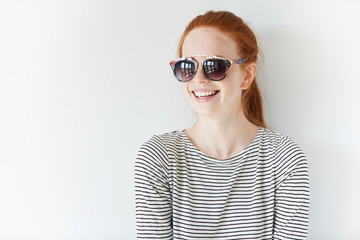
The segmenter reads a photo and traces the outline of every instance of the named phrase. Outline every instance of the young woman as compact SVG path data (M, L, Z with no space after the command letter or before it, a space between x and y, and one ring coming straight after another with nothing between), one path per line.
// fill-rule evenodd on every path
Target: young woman
M184 31L178 46L179 58L170 63L176 79L180 81L187 97L197 114L198 120L193 126L187 129L154 135L140 147L135 164L135 184L137 235L138 239L306 239L308 227L309 201L309 185L307 159L302 150L289 137L267 129L263 117L261 96L255 79L258 48L256 39L252 31L238 16L226 11L210 11L193 19Z

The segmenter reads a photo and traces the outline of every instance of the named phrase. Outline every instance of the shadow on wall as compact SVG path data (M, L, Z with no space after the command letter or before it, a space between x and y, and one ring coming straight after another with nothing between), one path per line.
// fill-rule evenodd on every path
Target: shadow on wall
M258 32L259 43L263 51L265 64L260 69L264 68L264 73L260 73L259 80L264 96L264 112L266 121L270 129L287 134L303 147L309 161L311 193L309 239L359 239L358 230L360 208L358 202L360 195L360 186L354 176L358 176L358 158L356 151L349 152L347 147L336 144L342 141L332 139L345 134L340 130L334 129L335 120L331 120L332 108L337 106L330 105L337 101L335 98L345 96L332 91L337 88L330 85L336 82L336 77L332 75L335 69L328 68L331 59L327 59L330 54L325 44L321 44L320 40L313 36L292 32L277 30ZM323 135L328 133L328 137Z
M355 156L345 152L339 152L337 146L324 146L320 144L313 144L312 149L308 149L309 169L310 181L311 185L310 190L310 214L309 239L359 239L359 235L355 236L354 233L358 234L358 223L359 225L358 214L359 210L358 203L359 196L355 196L360 193L357 185L352 176L356 176L358 170L353 167L353 163L357 161Z
M272 30L258 33L259 44L262 49L264 56L264 63L259 69L265 71L259 75L259 80L264 96L264 114L268 122L269 128L276 130L276 126L281 126L285 129L290 130L294 123L298 124L310 125L312 120L308 118L319 111L323 96L321 91L326 83L322 76L325 70L322 65L321 58L323 49L316 41L298 33L278 30Z

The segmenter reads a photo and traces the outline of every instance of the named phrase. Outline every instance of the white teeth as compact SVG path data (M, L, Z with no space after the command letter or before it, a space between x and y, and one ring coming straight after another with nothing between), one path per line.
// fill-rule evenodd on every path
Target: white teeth
M216 92L217 91L213 91L209 92L194 92L194 94L198 97L202 97L214 95Z

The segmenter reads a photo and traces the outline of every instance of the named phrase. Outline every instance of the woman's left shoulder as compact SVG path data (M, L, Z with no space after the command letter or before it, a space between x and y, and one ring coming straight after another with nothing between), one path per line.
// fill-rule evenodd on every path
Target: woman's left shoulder
M274 147L275 147L277 151L280 151L285 149L294 148L301 150L300 146L288 135L281 133L277 131L266 128L261 127L263 138L266 141Z
M303 150L290 136L270 130L268 130L270 135L272 135L276 141L274 141L274 157L275 169L277 173L285 177L291 173L300 169L306 172L308 167L308 162L307 157Z

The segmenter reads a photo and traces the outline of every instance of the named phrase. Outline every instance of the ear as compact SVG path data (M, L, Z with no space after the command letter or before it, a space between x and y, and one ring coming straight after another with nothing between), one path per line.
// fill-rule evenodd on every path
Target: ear
M244 79L240 86L243 90L247 89L251 84L252 82L255 77L256 71L256 65L255 63L251 63L247 65Z

